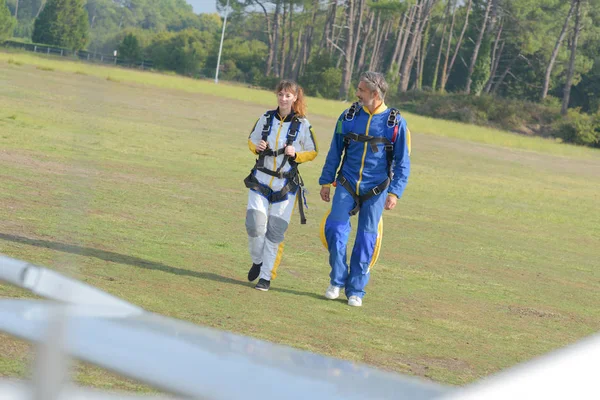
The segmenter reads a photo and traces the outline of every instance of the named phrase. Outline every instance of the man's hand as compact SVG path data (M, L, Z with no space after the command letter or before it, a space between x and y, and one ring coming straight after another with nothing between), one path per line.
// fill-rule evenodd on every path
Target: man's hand
M323 201L328 202L330 202L330 187L328 186L322 186L320 193L320 195Z
M397 202L397 198L395 195L389 194L388 193L385 204L385 210L391 210L395 208Z
M257 152L261 152L263 151L267 148L268 144L266 141L262 140L261 140L259 144L256 147Z
M294 157L296 153L295 150L294 146L289 145L285 147L285 149L284 154L292 158Z

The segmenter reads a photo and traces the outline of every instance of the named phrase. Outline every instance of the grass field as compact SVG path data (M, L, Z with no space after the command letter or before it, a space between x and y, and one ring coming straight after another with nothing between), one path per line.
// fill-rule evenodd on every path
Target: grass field
M374 269L362 309L350 309L343 301L326 301L321 297L328 283L327 255L319 240L318 226L328 206L318 199L318 179L337 115L345 108L342 103L309 98L310 117L322 151L316 161L301 167L309 192L308 224L302 227L295 216L286 239L286 249L279 276L268 293L255 291L244 279L250 264L244 225L246 194L242 181L254 162L245 142L250 128L266 107L274 107L274 96L267 92L176 77L46 59L22 53L0 53L0 252L63 272L155 312L201 324L449 384L465 384L574 341L600 329L600 212L600 151L406 114L413 136L412 177L397 210L385 213L385 231L381 259ZM0 376L26 377L31 356L28 345L0 334ZM76 377L79 382L100 387L145 391L145 387L85 365L77 365ZM26 292L0 284L0 297L24 297Z

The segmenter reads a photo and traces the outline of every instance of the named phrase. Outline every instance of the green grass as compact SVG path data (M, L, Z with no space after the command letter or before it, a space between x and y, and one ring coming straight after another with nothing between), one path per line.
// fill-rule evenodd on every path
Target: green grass
M75 277L154 312L299 348L452 384L464 384L575 341L600 329L598 246L600 239L600 159L598 151L458 124L407 116L413 131L413 169L407 190L395 211L386 212L383 247L379 263L374 268L362 309L351 309L343 302L321 299L328 282L327 254L319 241L318 227L328 205L318 200L318 178L341 103L309 99L310 119L321 147L319 158L301 169L309 190L308 224L302 227L294 215L279 276L268 293L254 291L244 278L250 265L244 223L247 192L242 182L254 162L245 142L254 122L276 99L268 92L170 76L59 61L22 54L0 54L0 253L46 266ZM28 373L29 349L25 344L0 335L0 376L23 376ZM81 363L76 369L76 381L95 386L140 391L149 389ZM0 284L0 297L27 297L24 291ZM18 66L1 61L12 57L24 65ZM55 69L51 74L35 69L41 66Z
M9 53L0 51L0 61L6 60L20 65L24 63L78 74L83 73L117 82L143 84L168 89L174 89L211 95L269 106L273 104L273 95L269 91L250 88L240 85L217 84L208 80L197 80L169 74L142 72L136 70L97 65L76 61L67 61L53 56L37 55L12 51ZM495 129L449 121L440 120L409 113L404 113L412 130L426 134L456 138L520 149L566 156L575 156L593 158L598 157L598 151L583 147L563 144L553 140L516 134ZM332 117L338 117L340 113L349 104L341 102L323 99L309 99L309 113Z

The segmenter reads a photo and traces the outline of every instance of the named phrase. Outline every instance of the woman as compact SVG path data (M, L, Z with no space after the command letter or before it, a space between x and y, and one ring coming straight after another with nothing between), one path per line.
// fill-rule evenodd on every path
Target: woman
M284 236L297 200L302 223L305 223L303 211L303 183L298 171L298 164L313 160L317 154L317 145L309 122L306 118L306 105L302 88L293 81L283 80L277 86L276 91L278 106L276 110L267 111L257 122L249 137L248 143L251 151L259 156L250 174L244 181L249 190L246 222L252 266L248 273L248 281L260 280L254 288L263 291L269 291L270 281L276 277L276 272L282 256Z

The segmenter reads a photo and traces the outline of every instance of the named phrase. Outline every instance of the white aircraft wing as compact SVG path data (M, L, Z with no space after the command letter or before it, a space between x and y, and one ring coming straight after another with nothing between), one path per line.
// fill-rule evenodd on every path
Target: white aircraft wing
M0 279L42 294L61 303L38 300L0 300L0 330L34 343L44 342L51 334L53 321L60 314L64 322L61 330L63 351L76 358L148 384L169 393L185 397L209 399L342 399L346 400L385 399L408 399L417 400L434 399L450 392L450 388L414 378L387 372L366 366L196 325L147 312L82 283L75 281L43 268L5 257L0 257Z

